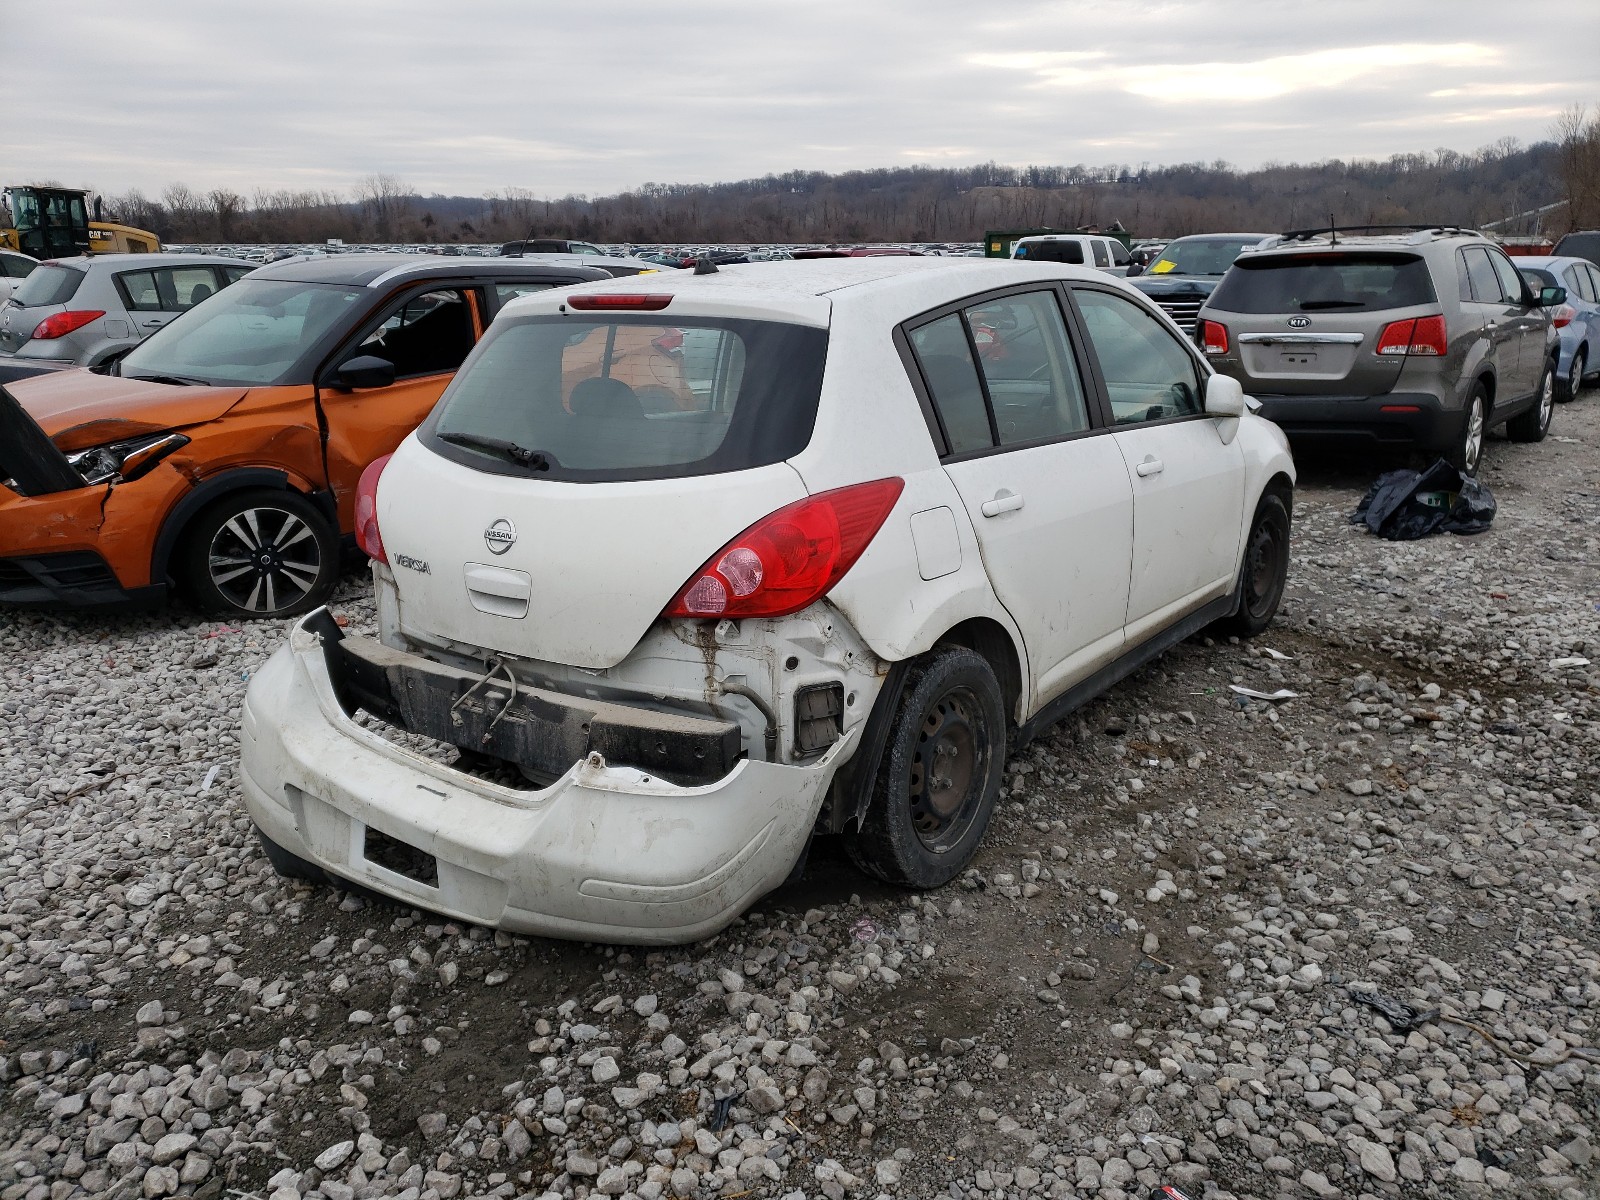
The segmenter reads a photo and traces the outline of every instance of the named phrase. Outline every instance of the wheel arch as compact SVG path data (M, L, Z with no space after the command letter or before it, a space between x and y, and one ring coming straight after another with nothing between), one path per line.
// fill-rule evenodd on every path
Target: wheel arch
M152 551L150 580L172 585L171 563L189 527L197 516L214 502L234 492L258 488L273 488L295 492L314 502L338 528L331 494L298 486L282 468L244 467L219 473L203 480L175 504L163 522Z

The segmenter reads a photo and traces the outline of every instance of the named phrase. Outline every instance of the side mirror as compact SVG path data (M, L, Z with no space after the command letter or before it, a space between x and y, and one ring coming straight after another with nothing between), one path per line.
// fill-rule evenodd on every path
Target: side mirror
M1210 416L1235 419L1218 423L1218 433L1224 445L1231 444L1238 431L1237 418L1241 418L1246 409L1246 400L1241 383L1232 377L1221 375L1212 375L1206 382L1204 398L1205 412Z
M1539 307L1546 308L1561 306L1567 300L1567 291L1564 287L1548 286L1542 288L1539 293L1537 303Z
M1134 262L1129 265L1127 271L1127 277L1134 277L1140 275L1144 272L1144 268L1141 264Z
M332 374L332 382L335 386L350 389L366 389L387 387L395 381L396 369L393 363L375 356L363 355L346 361Z

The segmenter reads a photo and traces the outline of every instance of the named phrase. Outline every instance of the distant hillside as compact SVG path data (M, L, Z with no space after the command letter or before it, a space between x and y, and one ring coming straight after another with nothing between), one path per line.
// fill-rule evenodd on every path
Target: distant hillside
M418 195L390 176L370 177L355 197L260 191L251 200L225 191L202 196L176 184L158 202L134 193L112 201L118 215L174 241L320 241L326 238L418 242L501 241L534 233L612 243L976 241L986 229L1040 225L1061 228L1118 223L1136 235L1171 236L1211 230L1269 231L1323 224L1332 216L1341 224L1447 221L1474 226L1553 202L1563 196L1557 144L1544 142L1525 148L1508 139L1471 154L1442 150L1375 161L1339 161L1238 170L1225 163L1010 168L992 162L964 168L905 167L832 174L800 171L714 185L650 184L620 195L542 200L529 189L509 188L488 197Z

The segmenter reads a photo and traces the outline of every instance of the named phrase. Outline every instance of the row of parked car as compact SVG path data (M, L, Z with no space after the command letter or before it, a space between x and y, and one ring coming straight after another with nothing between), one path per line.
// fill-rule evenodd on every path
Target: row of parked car
M87 607L160 602L174 586L229 617L295 617L285 646L253 676L242 716L242 790L267 854L283 874L357 883L407 904L510 930L654 943L709 934L799 869L814 833L840 834L862 869L904 886L937 887L965 869L994 810L1007 751L1188 635L1212 626L1249 637L1271 622L1286 586L1295 470L1284 428L1317 431L1296 381L1352 378L1389 389L1353 403L1430 410L1429 437L1478 412L1547 426L1559 284L1533 292L1485 238L1444 229L1377 235L1294 234L1237 256L1186 332L1138 285L1087 265L886 255L659 270L615 257L348 255L278 263L229 280L221 266L93 258L42 265L39 272L110 273L124 312L147 286L118 275L206 270L216 291L196 299L199 276L171 280L190 307L92 369L45 370L0 390L0 601ZM379 636L348 634L324 608L349 540L372 560ZM1279 381L1267 400L1247 400L1239 376ZM1490 398L1482 410L1449 407L1463 385ZM456 751L454 759L401 746L396 733Z

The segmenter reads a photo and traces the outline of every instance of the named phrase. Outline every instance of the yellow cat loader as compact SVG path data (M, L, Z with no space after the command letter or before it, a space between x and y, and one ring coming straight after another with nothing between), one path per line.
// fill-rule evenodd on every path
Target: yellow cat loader
M13 186L3 189L4 204L0 206L0 247L17 251L42 260L87 254L156 252L162 248L156 234L103 219L100 198L94 200L94 219L90 219L86 191L42 186Z

